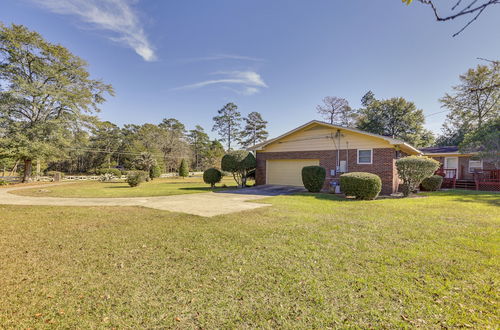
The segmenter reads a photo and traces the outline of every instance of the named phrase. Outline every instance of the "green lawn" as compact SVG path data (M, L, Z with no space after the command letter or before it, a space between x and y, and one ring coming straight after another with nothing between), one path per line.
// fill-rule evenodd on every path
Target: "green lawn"
M188 178L174 178L156 179L152 181L143 183L137 187L130 187L126 182L104 183L93 181L86 181L56 186L38 187L14 191L12 193L25 196L64 197L137 197L160 196L187 194L213 191L209 185L205 184L201 177L192 177ZM215 191L222 190L222 185L235 188L236 184L232 177L224 177L221 183L218 184Z
M125 208L0 206L0 324L8 328L102 328L217 328L317 328L340 327L379 328L421 327L425 328L456 327L497 328L499 323L500 225L500 194L469 192L430 193L426 198L345 201L330 195L318 194L273 197L262 201L273 206L251 211L211 218L205 218L134 207Z

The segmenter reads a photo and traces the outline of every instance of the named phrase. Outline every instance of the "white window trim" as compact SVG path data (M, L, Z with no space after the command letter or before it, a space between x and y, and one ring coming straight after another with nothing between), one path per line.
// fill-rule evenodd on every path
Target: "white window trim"
M373 149L357 149L357 164L362 165L368 165L373 164ZM360 151L370 151L371 156L370 158L370 162L368 163L360 163L359 156L360 158Z
M470 173L474 173L474 171L471 171L470 162L473 161L479 161L480 163L480 167L475 167L473 168L482 170L483 168L483 161L482 159L478 160L475 160L469 159L468 164L468 172Z

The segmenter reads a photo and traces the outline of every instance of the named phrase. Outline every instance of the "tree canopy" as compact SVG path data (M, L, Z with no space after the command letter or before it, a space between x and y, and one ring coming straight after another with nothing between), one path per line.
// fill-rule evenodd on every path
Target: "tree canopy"
M93 120L89 115L99 110L99 105L105 101L106 94L113 95L113 87L98 80L90 79L86 63L63 46L48 42L39 34L21 25L4 26L0 24L0 80L3 84L0 94L0 116L3 122L7 122L5 135L9 138L3 138L2 145L10 150L13 156L24 161L24 182L30 178L32 160L41 157L48 157L60 152L71 123L79 122L89 122Z
M367 102L365 107L359 110L359 117L357 123L357 128L368 132L391 137L401 139L417 147L421 147L431 145L434 140L433 134L424 128L425 118L422 110L416 108L415 104L400 97L383 100L378 100L373 97Z

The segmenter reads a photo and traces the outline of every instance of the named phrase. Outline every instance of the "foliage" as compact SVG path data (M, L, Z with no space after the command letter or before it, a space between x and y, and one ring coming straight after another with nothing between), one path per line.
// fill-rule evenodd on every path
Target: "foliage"
M240 128L241 114L237 111L238 107L233 103L227 103L223 108L218 111L218 116L213 117L214 124L212 130L218 133L221 138L220 140L227 143L227 150L231 150L231 144L233 141L237 141L240 135Z
M187 138L190 143L191 148L194 158L193 156L192 168L196 170L202 169L210 149L210 140L208 135L200 125L196 125L195 129L189 131Z
M116 177L113 173L104 173L99 177L99 181L102 182L111 182L117 179L117 175Z
M340 187L342 192L347 196L353 196L357 199L364 200L372 200L376 198L379 194L383 185L379 176L371 173L361 172L351 172L340 175Z
M325 181L326 175L326 171L323 167L319 166L306 166L302 168L302 181L306 189L310 192L316 193L321 191Z
M237 150L235 151L231 151L225 155L222 159L221 164L221 169L224 171L230 172L238 185L238 187L246 187L247 178L249 173L256 168L256 160L253 154L243 150Z
M372 98L363 102L368 102L366 106L359 110L359 117L357 123L357 128L368 132L400 139L417 147L421 147L431 145L434 140L433 134L424 128L425 118L422 110L417 109L414 103L407 101L403 98L393 98L386 100L379 100L375 99L371 96Z
M420 156L409 156L407 157L401 158L396 161L396 165L399 177L403 182L403 193L406 198L411 192L415 191L425 178L431 177L439 167L440 163L432 158Z
M248 148L266 140L268 136L267 127L268 122L264 120L259 112L250 112L247 117L243 118L246 124L244 128L241 132L240 143L244 148Z
M216 183L220 182L222 178L222 172L219 170L215 168L210 168L206 170L205 170L203 174L203 179L205 183L210 184L212 188L214 188Z
M149 177L150 169L157 164L152 154L147 152L143 152L135 159L135 163L136 167L137 168L148 173L148 179Z
M93 118L87 115L99 110L98 105L104 102L106 93L113 95L112 87L97 80L91 80L84 61L60 45L48 43L41 35L22 26L13 24L10 28L0 24L0 81L6 82L7 89L0 91L0 119L8 122L6 138L1 139L2 148L7 148L13 157L24 161L24 182L30 179L33 159L61 156L68 139L70 126L74 124L92 122Z
M318 113L324 117L330 124L335 124L344 126L348 127L353 125L356 116L356 112L350 107L348 102L346 99L332 96L328 96L323 99L323 104L316 107Z
M212 140L209 148L207 151L206 156L204 162L204 167L211 167L220 168L221 164L222 158L225 154L226 150L225 152L223 145L217 140Z
M127 180L126 180L130 187L137 187L149 177L149 173L145 171L129 171L127 176Z
M432 176L424 179L421 184L422 188L426 191L436 191L440 189L443 181L443 177L439 175L434 175Z
M189 168L188 164L185 159L182 159L180 164L178 173L180 177L188 177L189 175Z
M462 143L466 134L474 134L475 130L479 130L487 123L496 120L500 118L500 62L494 62L489 65L479 65L474 69L470 69L464 74L460 75L460 84L452 87L454 94L446 94L440 101L443 107L450 111L443 126L443 137L440 138L440 145L458 145Z
M114 168L101 168L96 171L96 174L101 175L110 174L114 176L115 177L119 178L123 175L122 174L121 170Z
M10 184L8 182L2 179L0 179L0 186L4 186Z
M478 130L466 134L463 141L460 145L460 150L463 152L478 152L480 158L484 160L492 162L496 168L500 168L500 117L495 120L492 120L484 125Z
M161 176L161 167L159 165L155 164L150 168L149 175L150 179L152 180Z

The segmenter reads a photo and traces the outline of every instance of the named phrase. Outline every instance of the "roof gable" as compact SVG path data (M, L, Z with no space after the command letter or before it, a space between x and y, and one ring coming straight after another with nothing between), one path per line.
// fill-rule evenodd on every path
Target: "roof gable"
M262 150L272 144L290 142L290 138L298 133L310 131L314 130L321 131L321 129L333 129L342 132L351 134L351 136L363 136L367 139L375 141L374 144L380 146L381 143L395 146L397 145L402 147L412 154L422 154L419 150L401 140L395 139L388 137L363 131L358 129L331 124L320 121L313 120L292 130L273 139L268 140L253 147L249 150ZM340 149L345 149L345 146L341 146ZM313 141L314 137L309 139Z

